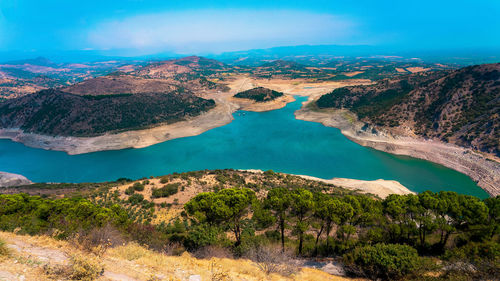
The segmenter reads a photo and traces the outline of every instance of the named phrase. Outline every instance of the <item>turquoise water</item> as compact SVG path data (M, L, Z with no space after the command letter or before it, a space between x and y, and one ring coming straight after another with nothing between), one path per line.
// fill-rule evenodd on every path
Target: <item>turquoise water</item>
M338 129L326 127L318 123L298 120L294 119L294 111L298 110L305 98L299 96L296 101L279 110L260 113L237 111L234 115L235 120L228 125L211 130L197 136L172 140L145 148L98 152L71 156L61 152L30 148L8 140L0 140L0 170L24 175L33 181L40 182L89 182L115 180L121 177L136 178L168 174L174 172L224 168L273 170L287 173L308 175L327 179L337 177L371 180L379 179L396 180L414 191L420 192L426 190L438 191L450 190L483 198L489 196L468 177L455 171L433 163L408 157L392 155L361 146L345 138Z

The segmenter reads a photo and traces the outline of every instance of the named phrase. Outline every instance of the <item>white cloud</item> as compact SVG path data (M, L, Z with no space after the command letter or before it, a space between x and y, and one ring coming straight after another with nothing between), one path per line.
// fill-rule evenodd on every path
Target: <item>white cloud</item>
M101 49L132 48L142 49L147 48L168 48L176 50L190 50L213 49L209 51L224 51L241 48L243 44L250 47L267 47L285 44L316 44L337 43L350 37L354 32L354 23L343 17L326 14L286 10L263 11L259 10L194 10L179 12L166 12L154 14L148 14L102 22L88 30L87 34L88 46Z

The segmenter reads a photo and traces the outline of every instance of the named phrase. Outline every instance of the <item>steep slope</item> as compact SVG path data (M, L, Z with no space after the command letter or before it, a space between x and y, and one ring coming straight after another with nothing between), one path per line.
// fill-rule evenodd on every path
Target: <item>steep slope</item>
M500 63L473 66L454 71L449 71L413 74L399 79L389 80L383 80L373 85L341 88L321 97L316 103L319 108L346 108L356 113L361 120L395 133L405 135L417 135L427 138L433 138L490 153L500 155Z
M178 92L156 93L123 94L94 96L88 95L80 96L56 90L44 90L35 94L6 101L0 105L0 128L20 128L26 132L50 135L69 136L92 136L99 135L109 132L137 129L181 120L189 116L195 116L215 106L215 101L197 97L190 93Z

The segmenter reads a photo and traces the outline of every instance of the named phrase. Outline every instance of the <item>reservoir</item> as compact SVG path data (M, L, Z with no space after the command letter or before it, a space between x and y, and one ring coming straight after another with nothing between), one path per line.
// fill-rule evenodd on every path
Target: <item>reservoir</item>
M385 179L398 181L413 191L419 192L430 190L435 192L445 190L487 198L487 193L480 188L467 176L446 167L426 161L405 156L394 155L361 146L347 139L335 128L326 127L319 123L296 120L293 113L300 108L306 97L296 97L296 101L279 110L259 112L235 111L233 123L213 129L197 136L176 139L144 148L97 152L78 155L69 155L63 152L31 148L9 140L0 140L0 171L22 174L34 182L94 182L115 180L122 177L134 179L180 172L208 169L257 169L312 176L327 179L337 177L367 180Z

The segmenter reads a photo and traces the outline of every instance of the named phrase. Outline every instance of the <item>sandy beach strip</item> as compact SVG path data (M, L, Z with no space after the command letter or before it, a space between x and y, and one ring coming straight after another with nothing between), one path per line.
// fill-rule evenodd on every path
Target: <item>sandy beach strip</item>
M307 180L317 181L325 183L330 184L346 189L355 191L366 194L372 194L377 196L383 199L392 194L397 194L401 195L410 194L416 194L407 188L397 181L393 180L386 180L382 179L372 180L364 180L344 178L340 178L324 179L305 175L291 174L297 176L303 178ZM254 173L263 173L263 170L253 169L249 169L247 170L241 170Z

